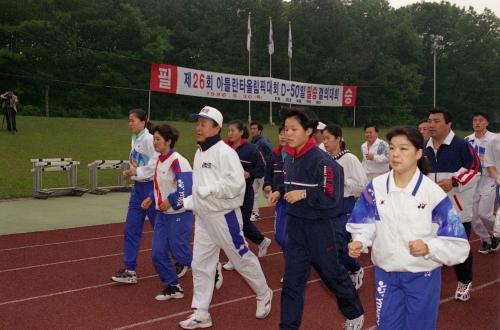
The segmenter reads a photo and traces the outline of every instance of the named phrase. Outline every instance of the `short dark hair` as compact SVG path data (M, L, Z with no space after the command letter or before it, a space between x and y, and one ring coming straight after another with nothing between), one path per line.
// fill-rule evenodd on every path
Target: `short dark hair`
M406 136L412 145L418 150L422 150L423 153L422 156L418 161L417 165L421 172L425 175L429 173L430 169L430 164L428 160L424 154L424 139L422 135L417 128L406 126L397 126L390 129L386 136L387 140L390 144L391 139L397 136Z
M278 133L281 133L284 129L285 128L283 124L281 124L278 129Z
M250 128L252 126L257 126L259 131L263 131L263 126L260 122L256 121L252 121L250 124Z
M319 121L318 117L315 112L308 108L303 109L294 109L287 112L283 117L283 125L287 119L293 117L297 119L304 130L311 128L312 129L311 136L315 133Z
M417 126L417 127L424 123L428 123L428 119L426 118L424 118L420 120Z
M370 124L366 124L364 127L364 131L366 131L367 128L373 127L377 133L379 132L378 128L375 124L369 123Z
M474 112L472 118L480 116L484 117L488 122L489 120L489 118L487 113L483 112Z
M443 114L444 120L445 118L445 123L447 124L451 122L452 122L452 116L451 114L446 108L442 107L436 107L434 108L428 112L428 117L432 114Z
M233 120L228 123L228 126L232 125L236 126L239 131L243 131L242 138L247 139L248 139L249 135L248 129L242 120L236 119L238 120Z
M179 131L174 127L170 125L166 124L154 126L152 134L158 132L160 136L162 136L165 140L166 141L170 140L171 142L170 147L173 148L180 135Z

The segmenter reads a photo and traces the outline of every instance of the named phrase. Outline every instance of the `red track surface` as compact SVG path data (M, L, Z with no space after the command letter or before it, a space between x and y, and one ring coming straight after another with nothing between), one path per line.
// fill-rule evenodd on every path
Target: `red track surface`
M32 233L0 236L0 329L89 329L130 328L153 329L179 329L177 324L191 313L192 281L190 272L180 280L185 292L185 298L177 300L158 302L153 297L162 290L162 286L150 260L151 227L146 225L138 260L139 284L130 286L112 283L109 278L122 264L122 238L123 224L114 224ZM480 255L476 252L480 242L475 237L471 243L474 254L474 275L472 299L465 303L452 300L456 284L453 268L444 268L438 329L500 329L500 310L498 300L500 289L500 259L498 254ZM267 256L260 260L270 286L274 291L273 310L266 320L255 320L255 299L250 289L236 272L224 272L224 283L222 289L215 292L210 312L216 329L277 329L279 322L280 281L283 267L283 256L278 246L273 242ZM334 298L318 278L317 274L312 270L307 290L302 329L341 329L343 318L339 312ZM364 256L361 261L366 270L363 287L359 291L366 312L365 329L374 328L375 322L373 267L368 257ZM273 222L270 210L266 209L264 214L269 216L256 224L266 236L272 238Z

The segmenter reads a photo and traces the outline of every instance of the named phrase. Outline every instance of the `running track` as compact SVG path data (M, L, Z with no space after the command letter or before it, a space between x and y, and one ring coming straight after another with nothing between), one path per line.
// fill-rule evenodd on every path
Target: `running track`
M151 227L146 224L138 260L139 283L131 286L112 283L109 278L121 265L123 223L115 224L31 233L0 236L0 329L156 329L179 329L177 323L189 315L192 292L191 271L180 282L186 292L183 299L159 302L153 297L163 289L150 260ZM481 243L474 237L471 242L474 253L474 275L472 299L465 303L453 300L456 281L453 268L444 268L438 329L500 329L500 310L498 300L500 289L500 259L498 254L479 255L476 251ZM283 256L277 245L273 242L266 257L260 260L270 286L274 291L273 309L269 318L262 320L255 319L255 299L250 289L236 272L224 272L224 283L221 290L214 292L211 313L215 329L277 329L279 321L280 280L283 267ZM302 329L341 329L343 319L336 306L335 300L312 270L307 289ZM368 257L364 256L361 261L365 269L364 285L359 291L365 310L365 329L375 329L375 316L373 267ZM272 238L273 222L270 208L262 212L268 216L256 224L266 236Z

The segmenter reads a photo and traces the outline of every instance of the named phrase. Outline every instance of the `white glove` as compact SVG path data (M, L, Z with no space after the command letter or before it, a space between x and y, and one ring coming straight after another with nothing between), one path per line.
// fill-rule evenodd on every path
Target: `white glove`
M200 197L204 199L205 198L212 194L212 191L210 187L207 186L203 186L198 188L198 193L200 196Z

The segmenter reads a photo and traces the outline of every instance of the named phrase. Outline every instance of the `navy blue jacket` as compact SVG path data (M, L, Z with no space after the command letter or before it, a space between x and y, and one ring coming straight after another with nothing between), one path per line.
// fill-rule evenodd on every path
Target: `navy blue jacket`
M307 198L292 204L287 204L287 214L294 217L313 220L318 219L328 219L337 218L341 212L342 201L344 192L344 176L342 167L335 162L330 156L317 147L314 139L310 138L300 152L296 153L295 149L287 148L284 150L290 155L284 158L283 183L277 186L277 190L280 191L282 198L286 192L306 189Z
M284 158L282 154L282 147L278 145L273 151L270 157L270 161L266 167L266 172L264 182L264 187L268 186L272 186L272 191L276 191L278 185L283 183L283 170Z
M265 163L262 155L257 146L248 143L246 139L242 139L240 144L235 150L239 157L244 170L251 175L246 179L246 183L247 187L252 186L253 182L256 178L260 178L264 177L265 173ZM232 143L226 140L225 142L232 147Z
M271 162L272 149L272 145L268 139L261 135L259 135L251 140L251 143L257 146L261 152L263 156L266 163L266 164L270 162Z

